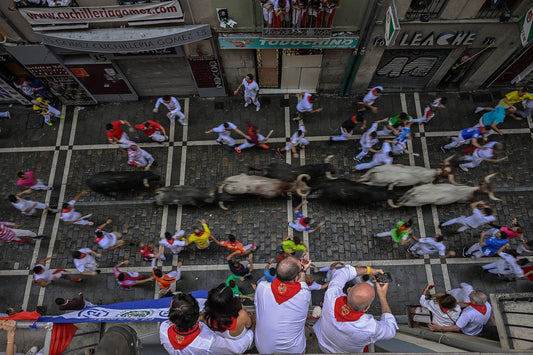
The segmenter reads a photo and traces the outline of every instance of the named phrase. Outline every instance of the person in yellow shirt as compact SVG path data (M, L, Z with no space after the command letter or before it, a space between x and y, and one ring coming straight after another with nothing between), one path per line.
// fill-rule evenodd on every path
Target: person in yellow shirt
M203 231L199 227L194 228L194 233L191 234L188 239L189 239L189 244L194 243L196 244L198 249L205 249L209 247L209 243L211 238L211 233L204 219L200 220L200 221L203 227Z
M526 88L520 88L507 94L506 94L504 98L500 101L498 106L502 106L506 108L509 107L513 107L518 108L514 105L521 102L524 100L533 100L533 95L528 92ZM514 113L508 114L515 119L519 120L523 119L519 116Z

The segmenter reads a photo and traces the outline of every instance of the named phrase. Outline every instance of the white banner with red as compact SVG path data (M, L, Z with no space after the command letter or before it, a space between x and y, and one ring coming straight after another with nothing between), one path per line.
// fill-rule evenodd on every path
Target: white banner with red
M100 22L112 22L127 21L125 22L152 20L167 20L172 19L184 22L184 17L183 12L180 4L178 0L142 4L138 5L109 6L95 7L66 7L44 8L32 8L30 7L18 9L24 18L32 25L67 24L91 23Z

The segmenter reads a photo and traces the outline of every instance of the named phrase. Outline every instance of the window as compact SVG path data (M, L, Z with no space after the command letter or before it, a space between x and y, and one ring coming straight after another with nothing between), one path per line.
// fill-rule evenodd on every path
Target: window
M478 12L475 18L500 18L500 22L506 22L510 19L511 11L518 2L518 0L500 0L493 5L494 0L486 0Z
M412 0L409 8L405 16L405 20L420 20L426 22L430 19L438 18L447 0Z

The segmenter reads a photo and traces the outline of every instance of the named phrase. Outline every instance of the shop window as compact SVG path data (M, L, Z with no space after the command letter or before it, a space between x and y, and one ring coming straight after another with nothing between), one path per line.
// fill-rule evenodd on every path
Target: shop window
M409 8L405 15L405 20L419 20L425 22L431 19L434 19L439 17L442 10L447 1L448 0L412 0L410 4Z
M475 18L499 18L501 22L506 22L510 19L512 11L516 5L520 1L516 0L500 0L496 2L493 0L486 0L478 12Z

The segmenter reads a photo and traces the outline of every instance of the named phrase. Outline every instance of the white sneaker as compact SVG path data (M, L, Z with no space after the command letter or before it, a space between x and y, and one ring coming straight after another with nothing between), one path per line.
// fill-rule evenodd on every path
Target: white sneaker
M459 165L459 166L463 171L467 172L469 169L462 164Z
M189 125L185 122L181 120L179 122L182 126L186 126Z
M258 105L256 108L256 112L260 110L260 108Z
M249 104L247 101L245 104L244 102L244 107L248 107L249 105Z
M39 350L37 346L33 346L26 354L27 355L33 355L37 354L37 353Z
M478 112L484 111L484 108L479 106L477 108L476 106L475 113L480 113Z

